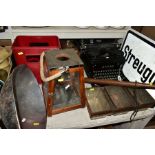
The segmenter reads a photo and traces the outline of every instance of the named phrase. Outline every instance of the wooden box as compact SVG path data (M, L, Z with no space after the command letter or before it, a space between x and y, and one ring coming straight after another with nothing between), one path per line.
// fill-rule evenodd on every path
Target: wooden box
M107 86L103 87L98 87L90 88L86 90L87 104L88 110L91 118L93 118L106 115L110 115L118 113L123 113L129 111L135 110L135 109L139 110L145 108L153 107L155 105L155 101L145 89L141 89L129 88L113 86Z
M51 52L46 52L45 55L45 62L44 67L47 72L46 73L47 76L52 76L58 73L62 67L68 67L68 70L64 72L61 76L51 81L46 84L46 91L44 88L44 94L47 105L47 110L48 116L75 109L84 107L85 105L85 99L84 78L84 72L83 63L79 57L74 49L66 49L62 50L54 50Z

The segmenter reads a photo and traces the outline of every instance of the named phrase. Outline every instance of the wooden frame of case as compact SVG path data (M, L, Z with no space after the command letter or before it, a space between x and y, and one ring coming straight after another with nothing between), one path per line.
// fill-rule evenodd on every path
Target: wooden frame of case
M53 95L54 93L55 85L55 81L53 80L48 83L48 94L52 94L51 95L52 96L48 95L48 96L46 100L47 100L47 112L48 116L52 116L52 115L68 111L76 109L85 107L85 102L86 98L85 96L84 81L84 68L81 66L77 66L79 67L69 68L69 72L71 73L75 72L79 72L79 76L80 90L80 97L81 103L79 104L74 105L63 108L53 109L53 104L52 93ZM49 71L48 76L51 76L57 73L59 71L57 69Z

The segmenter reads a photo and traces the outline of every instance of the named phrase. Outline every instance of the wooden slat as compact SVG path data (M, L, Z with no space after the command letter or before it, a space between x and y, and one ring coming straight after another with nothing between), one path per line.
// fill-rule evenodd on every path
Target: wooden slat
M0 39L0 46L11 46L12 44L11 39Z

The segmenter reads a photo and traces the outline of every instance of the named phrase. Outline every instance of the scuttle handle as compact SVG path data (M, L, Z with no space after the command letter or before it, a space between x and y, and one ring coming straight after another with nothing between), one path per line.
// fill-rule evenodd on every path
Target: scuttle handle
M45 77L44 73L44 69L43 64L44 60L45 52L43 52L40 57L40 75L43 82L48 82L55 79L59 77L70 68L68 66L64 67L60 67L59 70L59 72L54 75L47 77Z

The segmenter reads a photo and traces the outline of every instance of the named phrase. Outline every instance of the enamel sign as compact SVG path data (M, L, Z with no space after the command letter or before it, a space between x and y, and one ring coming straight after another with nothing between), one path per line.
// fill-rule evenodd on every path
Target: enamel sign
M126 76L128 80L133 82L137 81L138 82L154 84L155 82L155 42L152 40L143 35L140 34L129 30L124 41L122 48L124 55L126 61L124 66L123 67L123 72L125 76Z

